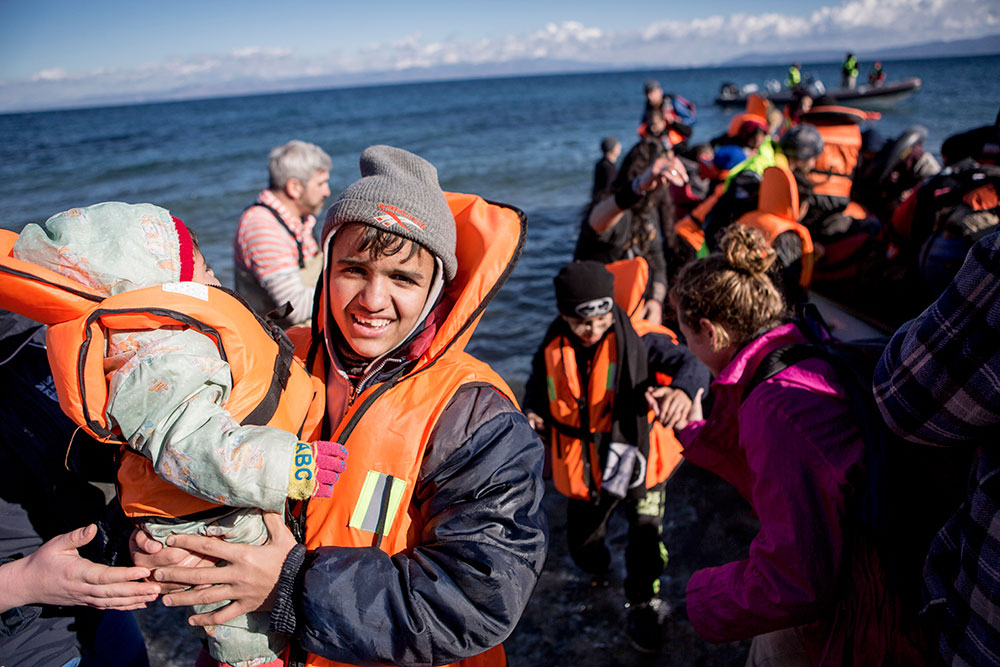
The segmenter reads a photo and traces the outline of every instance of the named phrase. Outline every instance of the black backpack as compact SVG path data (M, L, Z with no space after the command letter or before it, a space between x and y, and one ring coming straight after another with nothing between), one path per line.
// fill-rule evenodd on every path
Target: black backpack
M859 507L862 532L874 542L886 572L886 586L914 606L920 600L922 571L931 540L964 500L973 452L951 448L923 446L904 440L886 425L874 399L873 382L875 368L888 339L882 338L845 342L832 340L819 312L811 306L801 310L795 322L812 342L781 347L771 352L761 362L743 393L743 401L756 386L791 366L807 359L821 358L832 366L844 388L864 446L867 480Z

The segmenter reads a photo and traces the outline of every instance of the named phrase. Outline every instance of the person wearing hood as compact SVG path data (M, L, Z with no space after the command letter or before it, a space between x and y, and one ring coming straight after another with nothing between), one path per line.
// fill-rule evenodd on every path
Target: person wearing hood
M351 463L338 483L336 502L312 501L295 511L301 545L289 530L277 533L266 546L252 547L185 535L172 538L173 553L137 554L138 561L167 564L193 551L225 560L226 566L213 568L163 567L163 581L210 586L166 595L165 604L177 605L234 600L229 607L193 620L210 624L247 608L271 611L271 627L291 634L296 645L290 659L316 664L442 665L505 665L502 641L513 631L542 569L548 536L541 504L543 447L501 377L463 350L486 303L497 292L515 264L525 237L521 213L471 195L443 194L433 165L410 152L389 146L371 146L360 155L361 178L349 186L328 211L322 237L325 263L318 311L310 330L292 329L313 372L327 381L326 434L349 449Z
M177 326L173 318L163 326L146 327L141 323L103 324L106 334L92 347L103 351L103 370L108 374L106 403L87 405L107 420L107 436L119 434L123 449L118 461L118 496L126 513L152 537L162 543L171 535L185 532L215 535L234 542L263 543L268 536L261 510L282 511L288 498L329 497L344 462L345 451L333 442L301 442L296 434L247 419L240 423L230 410L242 393L239 355L227 354L222 330L231 320L208 321L207 325ZM77 288L104 299L102 313L118 309L110 303L144 288L157 288L155 294L143 293L137 307L153 319L179 295L182 303L234 304L253 324L258 321L235 299L225 302L209 301L219 284L198 248L196 237L170 212L152 205L109 202L58 213L42 225L28 224L17 237L11 252L12 259L72 279ZM287 640L279 635L268 635L266 618L250 613L204 631L211 657L230 665L253 667L278 660ZM49 358L89 359L82 343L72 350L53 343L54 327L49 328ZM268 332L240 329L241 345L254 346L260 336L273 343ZM62 376L53 370L64 411L71 400ZM303 399L308 407L313 388L308 382L296 399ZM86 377L84 399L94 393L94 384ZM98 336L87 326L87 339ZM80 425L93 428L93 417Z

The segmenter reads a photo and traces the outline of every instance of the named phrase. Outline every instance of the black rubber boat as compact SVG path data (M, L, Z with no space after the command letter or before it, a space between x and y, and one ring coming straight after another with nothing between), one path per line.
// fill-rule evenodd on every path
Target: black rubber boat
M827 89L824 94L833 97L837 103L864 109L880 109L893 106L901 100L919 90L922 84L921 79L916 76L897 81L889 82L879 86L860 85L852 89L839 88ZM720 93L715 100L716 104L725 107L744 107L748 94L755 93L767 98L780 108L792 100L792 93L786 89L776 92L771 92L765 88L756 89L751 86L740 87L731 83L726 83L720 88Z

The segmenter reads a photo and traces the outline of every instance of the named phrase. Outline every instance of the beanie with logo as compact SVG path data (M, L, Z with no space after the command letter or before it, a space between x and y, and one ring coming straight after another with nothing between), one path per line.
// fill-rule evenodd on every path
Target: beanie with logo
M324 240L346 223L359 223L375 227L415 242L426 249L441 261L446 281L451 281L457 272L456 245L456 223L438 182L437 169L424 159L403 149L377 144L364 150L360 159L361 178L348 186L328 210L322 235Z

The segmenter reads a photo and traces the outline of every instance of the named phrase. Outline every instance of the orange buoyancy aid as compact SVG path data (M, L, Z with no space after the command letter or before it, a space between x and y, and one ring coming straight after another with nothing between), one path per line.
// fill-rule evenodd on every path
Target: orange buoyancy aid
M337 483L336 500L314 498L306 504L305 543L309 550L324 546L376 547L391 555L418 546L422 527L411 501L425 453L437 421L453 396L463 388L488 386L508 397L516 407L517 401L503 379L486 364L463 352L486 306L510 275L522 251L527 224L523 212L508 206L490 203L474 195L445 193L457 225L457 274L445 291L453 305L427 349L407 373L368 387L353 399L332 438L350 450L350 464ZM314 319L311 352L313 373L325 378L327 360L318 352L324 338L323 328L329 316L322 308ZM507 663L501 644L485 653L454 663L463 667L501 667ZM307 664L328 666L341 664L310 654Z
M811 283L814 260L814 248L810 233L806 227L798 222L799 210L798 191L794 176L788 168L773 166L765 169L760 187L758 208L745 214L738 219L737 223L754 227L761 232L770 246L779 235L790 230L799 236L802 248L802 269L799 281L801 286L806 287Z
M747 96L745 107L746 112L760 117L766 119L772 106L769 100L761 95L756 93L752 93Z
M105 298L92 293L87 287L50 270L13 258L10 253L17 235L4 231L0 237L0 306L47 325L47 353L61 408L71 419L96 439L123 446L118 472L120 501L127 515L178 518L216 509L220 506L191 495L159 477L149 459L131 450L105 415L109 394L104 364L108 336L114 331L147 331L167 327L193 328L214 340L221 358L228 363L234 384L225 408L240 424L269 425L297 434L300 439L312 439L320 426L326 403L322 380L310 376L294 355L292 345L279 329L260 320L239 299L221 288L193 283L175 283L132 290Z
M675 232L696 251L700 250L705 244L705 234L703 228L705 220L712 209L725 192L726 186L725 177L727 173L722 176L723 180L715 186L714 190L687 215L675 224Z
M555 336L544 349L549 401L549 414L554 423L550 425L549 436L553 481L558 491L567 497L588 500L592 498L591 489L599 490L601 486L601 468L595 435L611 432L617 358L617 338L612 330L599 343L586 378L580 373L572 343L564 336ZM640 319L642 299L648 277L648 266L642 257L607 264L608 269L615 277L615 302L626 312L640 337L650 333L659 333L669 336L676 345L677 337L669 328ZM672 430L663 427L649 409L650 435L649 455L645 465L645 488L651 488L667 479L681 461L681 447ZM668 384L672 379L658 374L658 381ZM584 412L579 407L585 403L587 408Z
M819 106L802 115L801 121L814 124L824 140L824 148L809 176L814 186L814 195L829 198L835 203L834 209L842 209L848 205L854 176L859 162L862 142L861 132L858 123L868 117L867 113L850 107L830 106Z

